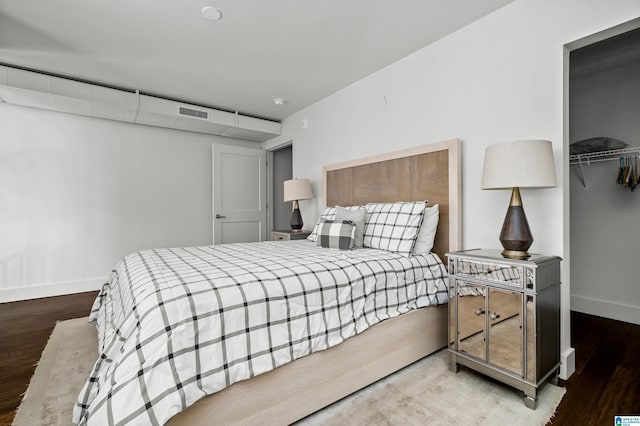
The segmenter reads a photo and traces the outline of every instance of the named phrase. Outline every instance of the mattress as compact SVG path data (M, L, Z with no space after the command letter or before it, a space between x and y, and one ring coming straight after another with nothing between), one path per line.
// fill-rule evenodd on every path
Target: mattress
M296 240L148 250L127 255L118 263L96 299L89 318L98 328L99 357L75 405L73 421L80 424L163 424L199 399L216 392L238 381L248 379L311 353L332 347L382 321L420 307L447 302L446 269L435 254L426 254L407 257L381 250L363 249L345 251L322 248L307 240Z

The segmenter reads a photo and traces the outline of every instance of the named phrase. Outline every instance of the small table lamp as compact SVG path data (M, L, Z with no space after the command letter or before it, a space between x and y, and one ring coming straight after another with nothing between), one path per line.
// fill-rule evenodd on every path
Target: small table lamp
M518 259L525 259L530 256L527 251L533 242L533 238L525 215L519 189L524 188L548 188L556 186L556 178L553 157L552 142L543 140L523 140L490 146L486 148L485 153L482 180L482 189L512 189L511 199L499 238L504 248L503 256Z
M292 201L294 202L293 206L294 206L290 223L292 232L301 232L303 226L303 222L299 208L298 201L311 199L313 198L311 186L309 179L293 179L284 181L284 202Z

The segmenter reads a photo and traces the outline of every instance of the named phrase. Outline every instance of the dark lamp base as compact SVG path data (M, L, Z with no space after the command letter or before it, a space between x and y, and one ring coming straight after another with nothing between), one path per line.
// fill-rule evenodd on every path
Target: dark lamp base
M529 257L528 250L533 243L533 239L522 204L518 187L514 188L511 199L499 238L504 250L501 254L505 257L517 259L525 259Z
M292 213L290 225L292 232L302 232L303 222L297 201L295 201L294 204L294 208Z

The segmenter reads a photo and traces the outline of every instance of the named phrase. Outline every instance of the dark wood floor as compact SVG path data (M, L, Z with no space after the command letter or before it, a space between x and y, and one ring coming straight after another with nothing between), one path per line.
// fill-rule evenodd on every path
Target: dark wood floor
M640 415L640 326L575 312L571 313L572 344L576 352L576 371L563 385L568 389L557 410L555 418L550 424L557 425L614 425L614 415Z
M572 345L576 351L576 371L569 380L560 384L567 388L567 392L557 410L555 418L548 424L557 426L572 425L590 426L612 425L614 415L640 415L640 326L579 313L572 312ZM0 304L0 426L10 425L17 407L33 373L38 360L56 321L86 316L97 293L85 293L20 302Z

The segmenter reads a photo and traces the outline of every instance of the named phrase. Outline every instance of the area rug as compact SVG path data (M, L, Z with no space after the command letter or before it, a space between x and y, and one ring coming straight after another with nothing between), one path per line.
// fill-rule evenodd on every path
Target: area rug
M536 410L530 410L524 406L521 392L464 368L457 375L448 371L448 357L445 350L441 350L382 380L300 421L295 425L528 425L545 425L553 415L565 392L564 388L546 384L539 392L538 406ZM71 415L74 402L88 375L97 356L97 340L95 328L87 323L87 318L58 322L48 342L13 423L18 426L71 425Z

